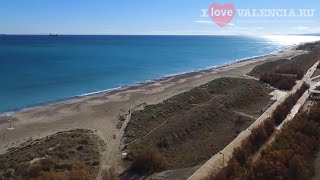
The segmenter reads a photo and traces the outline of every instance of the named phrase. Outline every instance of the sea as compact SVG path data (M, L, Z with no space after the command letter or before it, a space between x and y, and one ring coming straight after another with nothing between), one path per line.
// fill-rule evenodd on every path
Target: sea
M283 36L279 37L271 36L252 37L248 36L134 36L122 35L117 36L105 35L61 35L57 36L41 35L0 35L0 112L3 113L68 99L130 86L152 81L165 77L184 73L197 71L208 68L213 68L236 62L247 58L261 56L275 52L302 42L318 40L314 37L308 36L298 38Z

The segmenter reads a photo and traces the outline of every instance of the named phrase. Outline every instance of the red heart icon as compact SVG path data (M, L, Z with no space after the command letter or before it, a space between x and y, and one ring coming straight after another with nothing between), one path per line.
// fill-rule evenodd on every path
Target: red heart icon
M236 11L234 5L229 3L222 6L218 4L214 3L209 7L208 12L211 18L215 23L221 27L223 27L230 23L235 15Z

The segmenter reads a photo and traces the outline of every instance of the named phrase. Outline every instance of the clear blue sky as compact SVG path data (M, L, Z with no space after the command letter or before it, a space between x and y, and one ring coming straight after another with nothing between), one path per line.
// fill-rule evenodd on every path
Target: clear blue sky
M67 34L255 34L274 34L313 33L320 32L320 2L316 0L299 1L297 0L288 1L274 0L265 0L261 1L253 0L216 1L208 0L189 0L185 1L179 0L0 0L0 33L9 34L46 34L50 33ZM278 9L299 9L304 8L316 10L315 16L310 18L283 18L276 22L274 18L261 18L235 17L229 26L222 28L212 23L211 18L201 17L201 9L206 9L213 3L233 3L237 9L246 9L250 8L259 9L275 8Z

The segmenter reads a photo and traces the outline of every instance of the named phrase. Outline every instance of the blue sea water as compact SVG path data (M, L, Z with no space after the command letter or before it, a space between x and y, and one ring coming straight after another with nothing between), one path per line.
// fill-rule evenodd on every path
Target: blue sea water
M234 36L22 36L0 36L0 112L2 112L75 96L128 85L149 80L160 78L169 75L198 70L209 67L222 65L240 59L267 54L285 47L286 45L281 44L261 38Z

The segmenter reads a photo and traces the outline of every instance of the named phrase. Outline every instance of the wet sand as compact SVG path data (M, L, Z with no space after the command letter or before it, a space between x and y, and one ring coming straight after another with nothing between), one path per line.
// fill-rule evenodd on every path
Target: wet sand
M30 139L39 139L58 132L81 128L93 130L106 142L106 149L102 152L102 158L101 162L109 162L107 158L113 148L119 148L120 144L117 144L117 139L121 138L114 139L114 135L119 134L119 129L116 127L119 121L119 116L127 114L129 110L133 110L140 108L147 104L155 104L163 101L177 94L184 92L218 78L223 77L238 77L249 78L246 74L251 71L254 67L267 61L271 61L283 58L289 58L303 53L303 51L298 51L292 47L282 51L262 57L255 58L214 69L209 69L197 72L189 73L161 79L161 80L110 92L100 93L66 101L28 109L19 111L10 116L15 120L11 123L15 130L9 131L5 129L8 128L7 117L0 117L0 154L4 153L8 148L16 147ZM103 168L115 165L118 170L122 163L113 162L116 164L101 164Z

